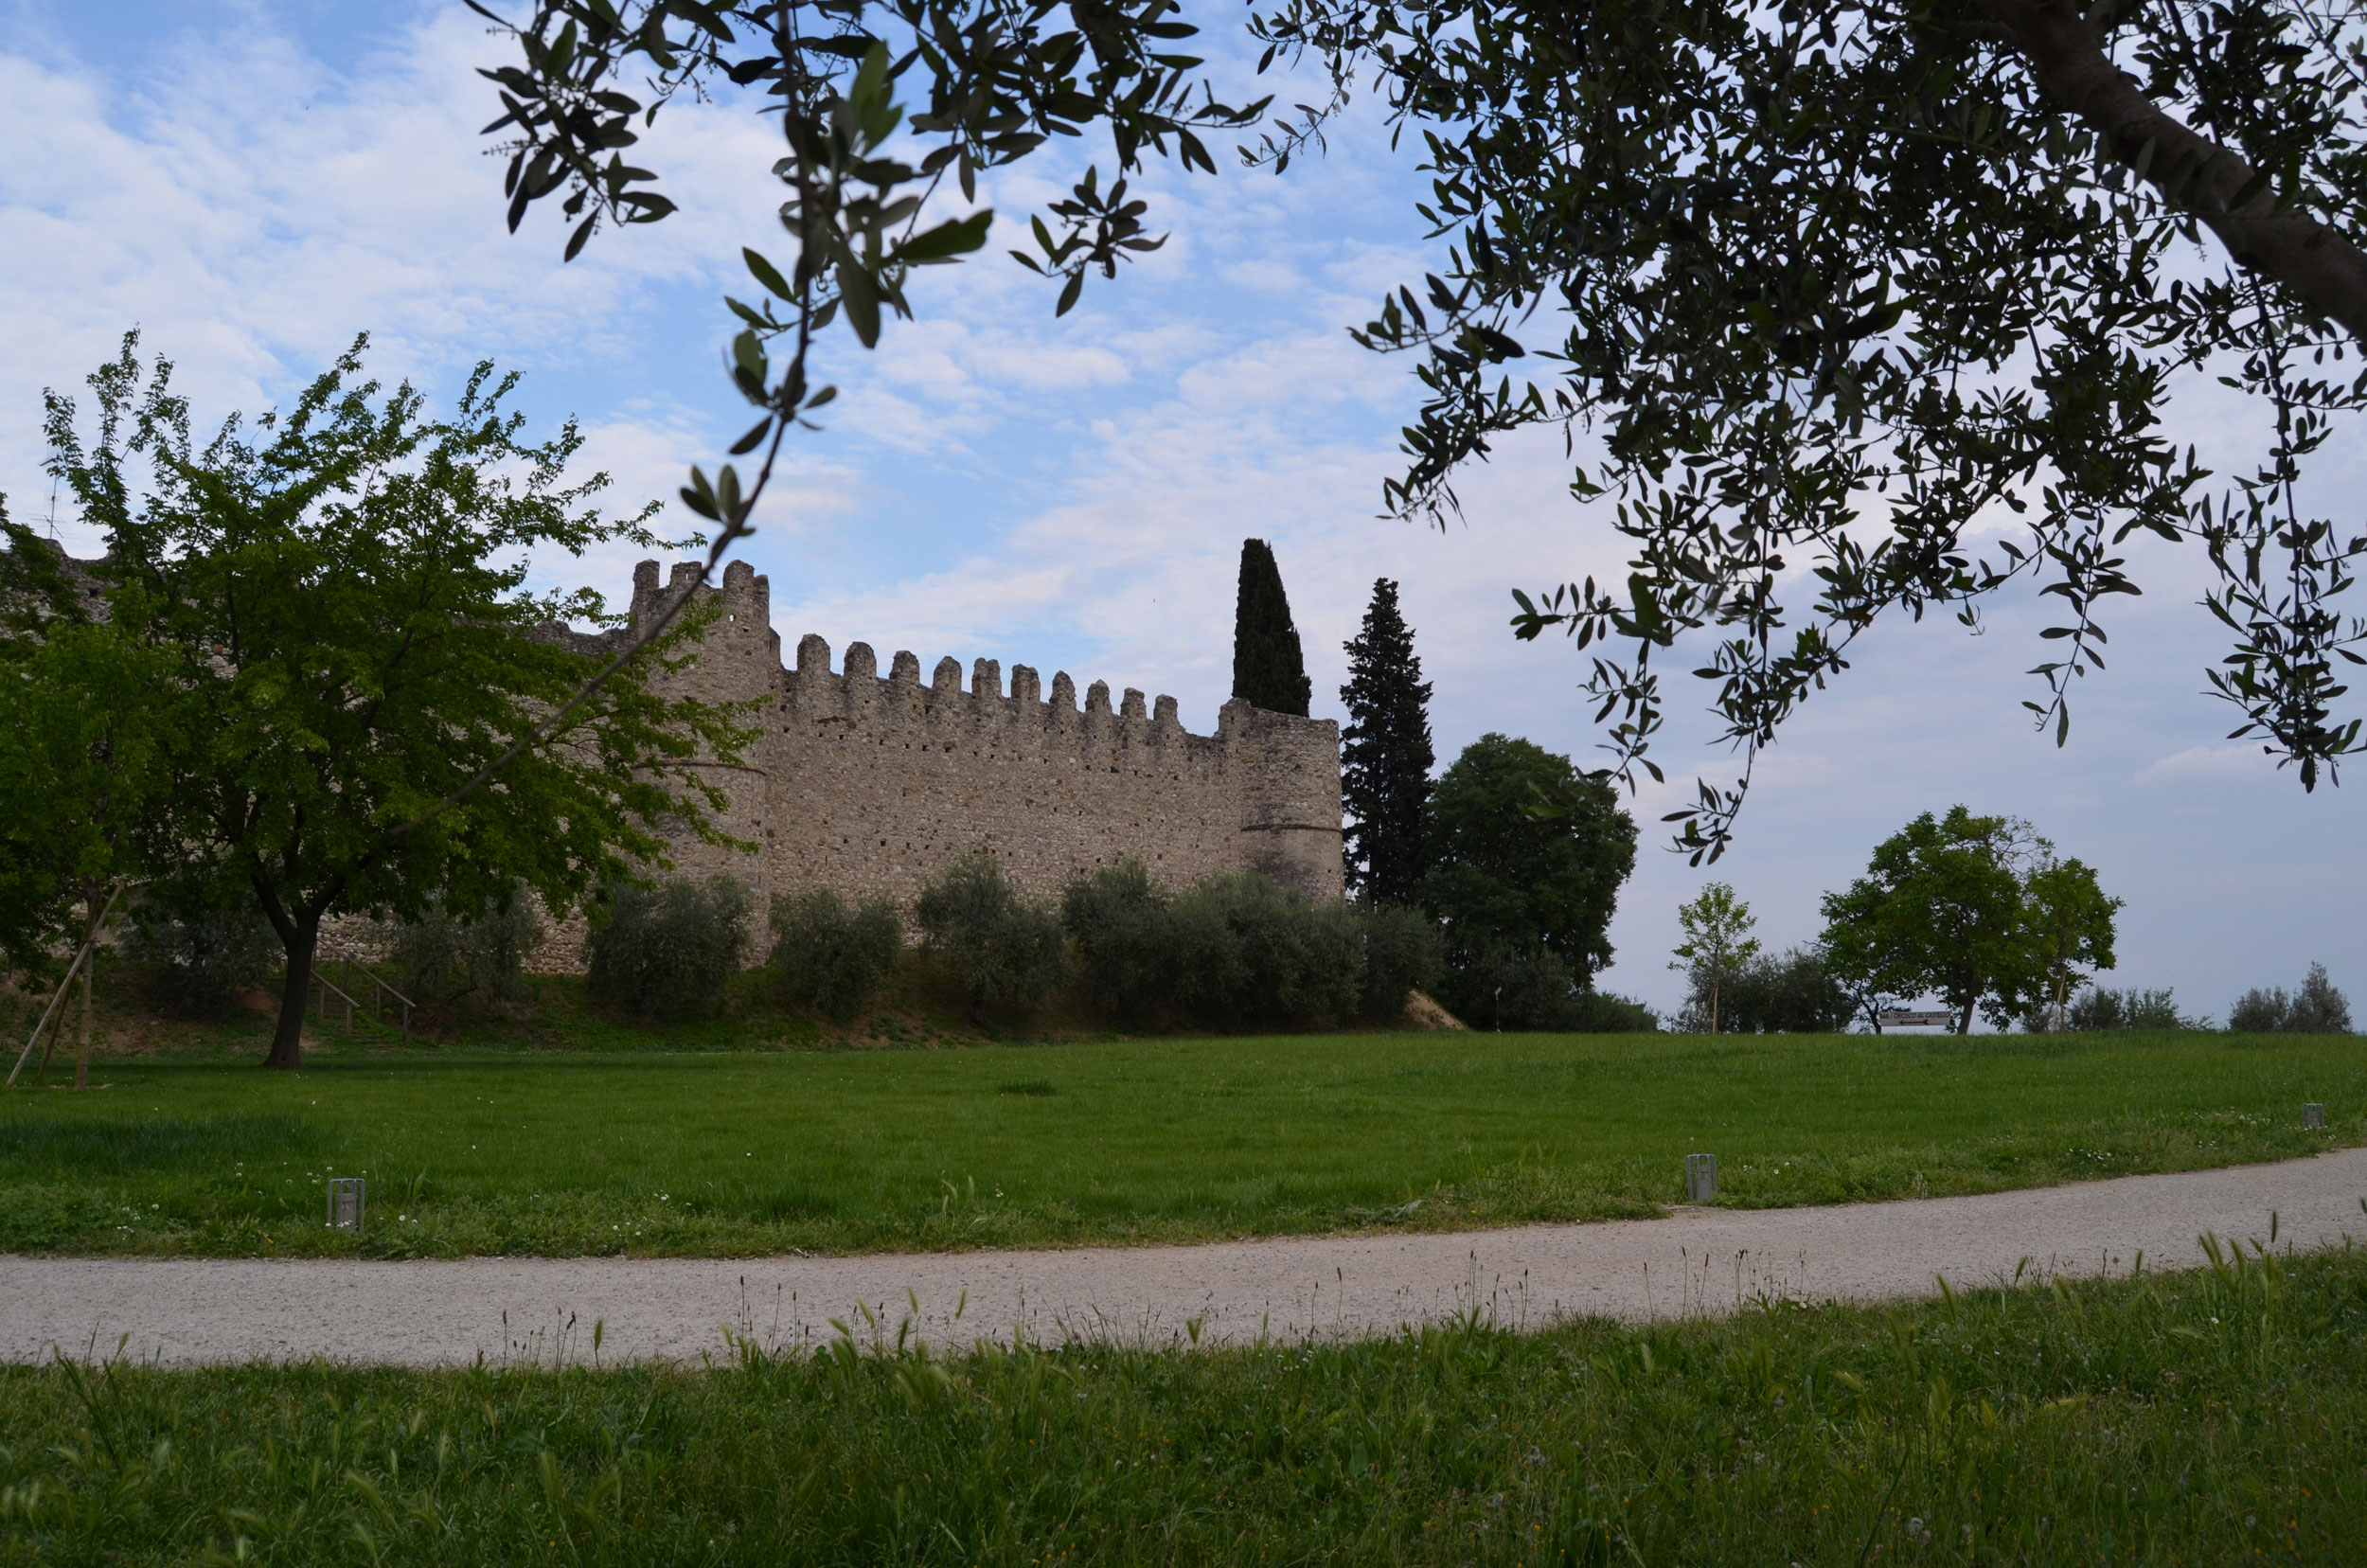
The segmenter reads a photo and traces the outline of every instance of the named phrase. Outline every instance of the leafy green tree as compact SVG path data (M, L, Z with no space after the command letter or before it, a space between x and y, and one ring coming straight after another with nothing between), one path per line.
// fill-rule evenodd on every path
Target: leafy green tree
M1072 876L1062 893L1062 921L1078 953L1087 1000L1125 1021L1186 1020L1225 1029L1250 1025L1305 1027L1337 1026L1359 1017L1383 1025L1402 1020L1409 990L1430 984L1439 965L1439 937L1428 919L1402 906L1316 900L1255 872L1212 875L1174 894L1152 880L1140 862L1129 860Z
M1306 673L1301 644L1276 562L1270 546L1263 540L1250 539L1243 542L1238 577L1232 695L1272 712L1308 716L1312 685Z
M1561 958L1539 946L1521 950L1498 943L1456 946L1450 933L1447 966L1437 995L1453 1015L1475 1028L1496 1031L1562 1031L1574 1029L1590 995Z
M434 1009L449 1009L468 996L493 1003L516 1002L527 992L524 967L541 946L545 929L530 890L521 886L506 900L494 902L477 918L461 918L441 908L441 900L432 900L420 916L401 923L395 932L388 957L403 989L411 998Z
M2179 1011L2172 989L2118 990L2110 988L2091 987L2080 992L2062 1014L2061 1026L2076 1032L2121 1029L2186 1030L2211 1027L2206 1021L2187 1018ZM2042 1016L2024 1021L2034 1032L2056 1026L2055 1020Z
M1421 665L1398 606L1397 582L1379 578L1359 635L1344 645L1349 660L1349 679L1340 691L1349 721L1342 731L1343 804L1350 822L1344 836L1345 881L1367 900L1403 904L1414 901L1426 865L1424 840L1434 753L1426 709L1433 687L1421 678Z
M1720 993L1723 987L1759 954L1760 943L1747 934L1755 926L1755 918L1728 883L1710 882L1694 900L1681 906L1676 914L1684 940L1674 949L1675 958L1669 967L1685 971L1696 992L1705 996L1708 1033L1720 1033Z
M983 1027L990 1002L1033 1007L1067 976L1068 958L1059 914L1023 897L992 856L981 851L955 862L922 890L915 904L915 918L928 952L952 972L969 994L971 1021Z
M178 898L150 896L139 900L122 947L138 970L148 1000L170 1013L188 1018L214 1018L231 1009L244 994L267 983L281 955L280 939L250 898L210 906L200 900L207 893L238 894L239 889L172 888Z
M1222 1029L1256 1025L1309 1028L1337 1026L1356 1018L1367 1000L1367 912L1338 900L1318 899L1255 872L1209 875L1178 895L1171 908L1181 996L1186 1015ZM1401 1011L1405 997L1401 987L1391 1011Z
M141 869L151 810L169 782L156 732L165 692L161 663L111 624L74 614L79 594L69 594L40 630L0 640L0 963L30 973L52 972L56 949L80 946L108 904ZM9 564L55 552L47 543L5 522L10 536Z
M2291 1000L2282 987L2251 989L2241 995L2230 1009L2228 1027L2231 1033L2267 1033L2281 1031L2291 1008Z
M1061 900L1062 924L1078 953L1087 1000L1095 1007L1128 1023L1140 1023L1183 1003L1207 975L1188 971L1170 891L1153 880L1141 861L1129 857L1112 865L1075 871L1064 884Z
M480 365L449 419L426 419L418 394L361 380L361 340L284 412L226 425L200 446L163 361L145 381L129 334L118 357L90 378L98 411L96 437L84 438L72 400L47 396L50 469L109 544L97 575L106 623L154 676L152 743L169 786L144 811L144 868L162 896L187 904L251 900L277 932L287 965L269 1065L294 1067L320 924L334 912L417 918L431 906L471 918L506 900L521 882L554 909L666 852L668 823L714 838L706 812L721 803L691 761L733 757L742 736L716 707L652 690L664 647L572 639L562 623L609 620L596 594L541 596L524 590L529 554L626 542L657 546L642 516L612 521L584 505L606 477L568 485L564 469L581 443L573 424L540 445L522 442L523 417L503 407L515 381Z
M2019 866L2035 843L2027 826L2013 818L1973 815L1960 804L1939 818L1927 811L1876 847L1866 875L1823 899L1826 963L1844 983L1903 996L1938 993L1956 1015L1956 1033L1967 1033L1976 1005L2002 1025L2044 972L2033 953Z
M150 810L167 782L153 734L162 670L107 622L91 615L91 589L54 545L9 521L0 497L0 532L9 546L0 556L0 966L51 981L61 953L71 953L61 984L69 991L79 974L81 1007L74 1086L85 1088L94 1009L94 971L101 958L101 932L133 901ZM71 997L53 994L50 1025L52 1045L66 1025ZM7 1073L12 1082L27 1058L19 1051Z
M1728 735L1753 757L1883 615L1978 605L2019 581L2060 604L2035 718L2063 740L2073 679L2099 667L2101 607L2138 588L2117 545L2134 529L2202 546L2234 647L2209 679L2306 788L2361 743L2337 670L2367 629L2339 612L2367 534L2302 510L2302 472L2367 397L2342 365L2367 330L2367 121L2353 10L2326 0L2089 6L2074 0L1799 0L1773 8L1707 3L1276 0L1253 21L1268 67L1312 61L1334 89L1266 130L1248 160L1284 170L1360 91L1374 91L1429 173L1419 222L1450 241L1441 272L1392 293L1360 337L1377 350L1418 353L1426 397L1385 499L1400 514L1446 516L1456 473L1513 429L1538 424L1596 431L1604 460L1573 477L1580 501L1603 498L1635 551L1618 584L1572 583L1522 602L1522 636L1559 625L1596 653L1587 683L1632 778L1661 724L1660 666L1691 633L1720 639L1688 662L1712 683ZM910 278L984 244L974 176L1092 133L1112 154L1034 218L1023 264L1057 280L1065 312L1086 278L1161 243L1130 180L1153 152L1214 172L1201 134L1253 125L1266 105L1226 106L1206 93L1173 0L980 9L940 0L538 0L515 25L493 133L509 138L509 222L549 198L572 219L571 257L602 223L652 223L673 209L632 150L662 105L726 83L773 120L792 268L747 253L761 302L741 304L731 375L760 416L735 452L766 451L753 486L694 471L685 495L703 514L740 527L787 430L829 396L809 355L833 323L873 345L886 317L911 312ZM2214 485L2162 420L2177 387L2248 398L2269 434L2258 465ZM1715 859L1748 785L1703 786L1679 843ZM1779 579L1815 583L1805 609Z
M1491 733L1472 742L1442 775L1433 794L1430 837L1432 865L1421 884L1420 904L1443 925L1450 973L1450 1006L1475 1024L1496 1021L1499 989L1539 997L1517 1015L1522 1025L1554 1026L1556 1015L1543 999L1591 989L1593 975L1612 960L1608 932L1620 886L1634 866L1636 827L1609 782L1580 774L1568 759L1522 739Z
M874 896L851 906L834 891L823 887L774 899L770 921L775 938L771 962L783 1001L836 1018L848 1018L872 1001L893 974L904 947L903 922L892 900Z
M2114 968L2115 917L2126 901L2104 894L2092 869L2077 859L2056 860L2042 839L2040 857L2023 879L2024 920L2035 961L2031 970L2041 995L2032 1000L2043 1007L2054 1028L2063 1028L2070 994L2094 972Z
M1368 1021L1385 1025L1403 1024L1412 992L1434 986L1443 965L1443 946L1437 927L1414 907L1398 904L1351 904L1351 924L1361 938L1363 987L1361 1015Z
M2312 962L2283 1024L2288 1031L2302 1033L2350 1033L2353 1026L2346 998L2331 982L2323 964Z
M2323 964L2313 962L2298 992L2288 996L2281 987L2248 990L2232 1007L2228 1026L2232 1033L2350 1033L2351 1020L2346 998L2332 984Z
M720 873L703 879L674 875L650 882L622 880L611 890L605 919L595 922L587 945L587 989L596 998L627 1011L668 1022L710 1017L723 1007L730 979L739 972L747 953L755 901L744 881Z
M1822 951L1812 946L1797 947L1782 954L1761 953L1738 966L1723 989L1723 1021L1728 1032L1830 1033L1845 1030L1856 1008L1851 997L1827 971ZM1709 1012L1709 999L1697 989L1689 1001L1689 1009L1703 1016Z

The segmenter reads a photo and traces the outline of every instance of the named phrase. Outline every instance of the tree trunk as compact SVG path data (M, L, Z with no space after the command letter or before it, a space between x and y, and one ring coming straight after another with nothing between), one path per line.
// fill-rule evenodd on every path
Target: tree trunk
M271 1049L263 1064L269 1068L294 1069L300 1066L301 1036L313 971L320 916L315 912L291 911L293 934L283 935L287 960L280 1011Z
M1968 1036L1974 1006L1973 1001L1967 1001L1959 1007L1957 1025L1954 1031L1958 1036Z
M1712 1027L1711 1032L1714 1037L1720 1033L1719 1000L1720 985L1714 976L1712 988Z
M2300 211L2276 211L2277 193L2243 157L2165 114L2107 55L2099 33L2069 0L1995 0L1986 8L2023 54L2041 91L2101 135L2111 155L2156 187L2172 206L2191 212L2218 238L2235 262L2277 279L2312 312L2339 323L2360 342L2367 342L2367 257L2342 233Z

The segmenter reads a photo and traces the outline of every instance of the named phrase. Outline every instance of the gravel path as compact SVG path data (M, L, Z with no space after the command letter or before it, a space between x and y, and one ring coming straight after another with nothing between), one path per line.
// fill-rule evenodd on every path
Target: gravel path
M2198 1263L2198 1235L2267 1239L2308 1250L2367 1237L2367 1148L2278 1165L2126 1178L1984 1196L1779 1210L1682 1209L1663 1220L1450 1233L1287 1238L1171 1247L725 1260L508 1257L400 1262L0 1257L0 1360L122 1354L169 1364L306 1359L412 1365L581 1362L601 1359L727 1357L728 1328L771 1347L814 1345L850 1324L861 1341L908 1331L937 1345L1085 1337L1165 1345L1379 1333L1474 1312L1516 1327L1589 1314L1636 1320L1725 1311L1762 1295L1856 1301L1932 1293L1938 1275L1966 1286L2036 1274L2083 1274Z

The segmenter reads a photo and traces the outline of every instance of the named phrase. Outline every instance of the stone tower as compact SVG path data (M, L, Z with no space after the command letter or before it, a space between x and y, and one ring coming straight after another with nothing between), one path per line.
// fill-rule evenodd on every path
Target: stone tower
M754 704L754 715L737 721L743 728L764 725L778 692L781 641L770 623L769 581L745 561L728 562L720 590L698 590L722 601L687 667L652 683L657 690L717 704ZM732 839L768 844L770 794L768 734L743 750L741 764L694 763L729 800L728 809L714 818L715 828ZM685 834L675 837L671 856L679 872L698 876L727 871L748 882L761 912L774 890L769 855L745 853ZM691 591L699 574L695 562L676 563L669 581L661 586L659 562L646 560L636 566L630 615L636 631L672 599Z

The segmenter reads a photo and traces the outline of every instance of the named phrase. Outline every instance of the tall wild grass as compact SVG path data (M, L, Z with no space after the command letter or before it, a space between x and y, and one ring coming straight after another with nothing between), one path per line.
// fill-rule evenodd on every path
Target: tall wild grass
M1521 1336L1477 1322L1376 1343L1194 1352L1102 1345L929 1357L869 1320L819 1355L774 1354L752 1336L720 1343L711 1366L399 1372L309 1365L164 1372L121 1363L0 1369L0 1563L1211 1563L1667 1564L2354 1563L2367 1559L2367 1253L2282 1257L2269 1246L2220 1247L2207 1270L2127 1280L1966 1292L1914 1307L1771 1310L1639 1331L1593 1323Z

